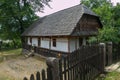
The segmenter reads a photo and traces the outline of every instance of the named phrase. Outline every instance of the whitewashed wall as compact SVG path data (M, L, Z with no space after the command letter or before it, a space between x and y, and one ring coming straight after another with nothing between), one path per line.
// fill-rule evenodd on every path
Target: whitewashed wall
M48 38L42 38L41 41L41 46L42 48L46 48L49 49L49 45L50 39Z
M29 36L28 39L27 44L30 45L31 45Z
M56 38L56 47L53 47L52 43L53 45L52 41L53 42L51 38L51 48L52 50L56 50L61 51L68 52L68 39L66 38Z
M41 38L41 43L40 47L50 49L59 51L68 52L69 49L68 48L70 48L70 52L74 52L72 51L76 50L76 47L78 50L79 46L79 38L73 38L69 39L69 44L70 42L69 47L68 46L68 38L55 38L56 40L56 47L53 46L53 42L52 39L53 41L52 37L50 41L50 38ZM32 46L38 46L38 38L32 38ZM28 40L27 44L31 45L30 40L30 38L28 38ZM50 45L51 43L51 47Z
M70 41L70 52L74 51L75 49L75 45L76 47L75 42L76 42L75 39L70 39L69 43Z
M73 38L71 39L70 40L70 52L74 52L73 51L79 48L79 38Z
M38 38L32 38L32 46L38 46Z

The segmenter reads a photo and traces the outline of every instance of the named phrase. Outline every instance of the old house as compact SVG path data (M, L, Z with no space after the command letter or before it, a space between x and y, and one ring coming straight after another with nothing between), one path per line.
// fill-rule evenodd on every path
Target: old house
M38 47L42 49L52 50L53 51L64 52L69 53L77 49L82 45L86 45L87 41L88 38L92 36L96 36L98 33L98 28L101 28L102 26L101 22L100 21L98 16L88 8L85 5L81 4L79 5L65 9L49 15L42 18L41 18L35 22L27 29L26 30L22 35L23 40L23 44L26 45Z

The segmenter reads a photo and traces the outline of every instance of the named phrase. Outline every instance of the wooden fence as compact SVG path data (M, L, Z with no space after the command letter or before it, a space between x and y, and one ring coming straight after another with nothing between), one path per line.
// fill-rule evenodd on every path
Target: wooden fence
M113 43L113 51L112 56L113 62L115 62L119 60L120 60L120 43L118 44Z
M61 59L53 58L49 58L47 61L48 68L46 72L44 71L46 70L42 70L42 74L41 72L42 77L40 77L40 73L39 72L36 74L36 78L34 77L35 75L31 74L31 75L30 79L24 78L24 80L94 80L100 73L104 72L105 60L105 46L103 45L99 46L101 45L97 45L95 46L83 46L79 49L71 53L67 56Z
M40 72L37 72L36 75L32 74L31 75L29 79L25 77L24 78L23 80L53 80L52 77L51 73L52 74L51 68L50 70L48 67L46 72L44 69Z
M120 61L120 43L116 44L117 43L107 42L106 45L106 66L111 65L113 63L118 61L119 59Z
M61 60L60 60L59 64L60 76L60 80L94 80L96 76L97 76L101 73L103 72L104 68L104 63L103 59L104 61L103 57L104 58L102 53L98 51L100 50L99 46L84 46L82 47L76 51L72 53L70 53L72 54L68 56Z

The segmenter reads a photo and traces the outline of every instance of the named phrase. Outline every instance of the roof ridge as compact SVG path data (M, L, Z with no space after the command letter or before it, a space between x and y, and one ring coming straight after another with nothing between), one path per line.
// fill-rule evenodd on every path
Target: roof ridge
M77 6L81 6L83 4L78 4L76 5L63 9L53 13L46 15L47 16L55 14L65 10L73 8ZM43 17L45 17L44 15Z
M91 14L98 17L98 15L96 14L89 8L83 4L80 5L82 5L83 13L87 13L88 14L85 10L86 9L90 12L88 13L93 13Z

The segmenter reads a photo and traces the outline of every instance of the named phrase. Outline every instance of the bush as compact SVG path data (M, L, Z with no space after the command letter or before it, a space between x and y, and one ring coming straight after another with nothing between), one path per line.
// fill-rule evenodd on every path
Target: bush
M1 49L9 49L16 48L20 48L21 46L21 41L19 40L14 41L16 42L11 41L7 42L3 41L1 45L0 44Z

